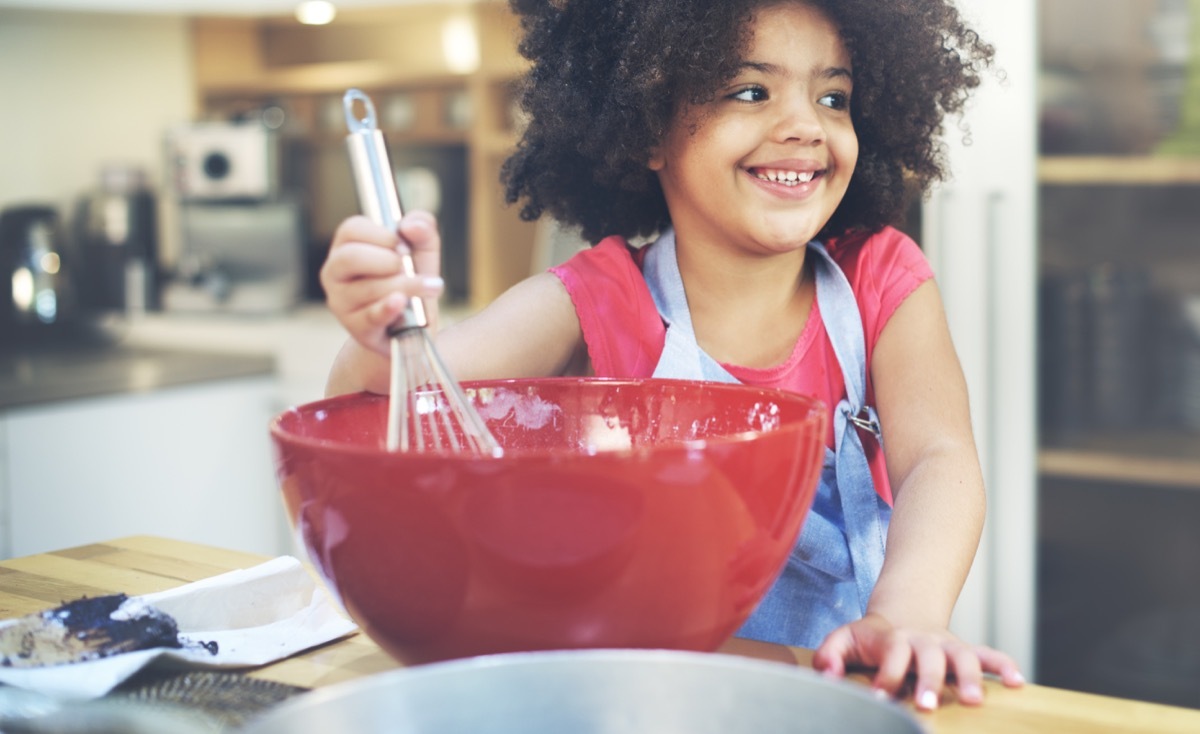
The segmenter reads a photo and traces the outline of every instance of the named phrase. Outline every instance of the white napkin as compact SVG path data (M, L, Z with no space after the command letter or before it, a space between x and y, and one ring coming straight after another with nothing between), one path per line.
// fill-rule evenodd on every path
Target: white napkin
M176 588L136 597L176 619L183 649L161 648L125 653L92 661L35 668L0 668L0 682L60 697L86 699L102 696L151 662L163 658L191 667L237 668L263 665L356 632L357 626L343 615L324 589L316 584L296 557L282 556L251 568L236 570ZM202 645L206 643L216 643L215 654ZM14 622L0 622L0 627Z

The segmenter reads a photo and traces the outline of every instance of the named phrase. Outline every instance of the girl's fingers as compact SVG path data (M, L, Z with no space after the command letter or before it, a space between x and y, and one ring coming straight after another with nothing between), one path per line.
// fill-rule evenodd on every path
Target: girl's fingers
M436 301L444 292L444 282L440 276L440 238L434 217L426 212L414 211L403 218L395 232L363 216L351 216L339 224L319 275L328 308L352 337L366 348L387 355L389 351L387 328L403 314L410 298L432 299L429 316L431 325L436 322ZM410 253L418 275L407 275L406 258Z
M982 646L975 649L975 653L984 672L997 675L1006 687L1021 687L1026 681L1015 661L1007 654L988 647Z
M850 627L844 626L837 629L829 635L815 651L812 661L814 669L831 677L843 677L846 672L847 664L854 648L854 639Z
M905 682L913 661L913 649L905 640L892 636L884 648L873 684L875 690L894 697L898 695Z
M343 322L394 295L402 300L406 297L390 279L364 281L329 291L326 299L328 308Z
M348 243L329 253L320 273L323 285L327 285L349 282L364 278L398 276L403 272L401 259L397 255L395 251L360 243Z
M977 705L983 703L982 673L981 662L975 650L966 645L956 643L948 648L946 653L956 678L955 688L960 702L967 705Z
M352 322L356 315L364 312L389 314L393 317L403 310L409 298L436 299L444 289L441 278L412 277L364 280L330 291L327 295L327 306L343 323ZM378 320L371 318L368 322L369 327L379 326Z
M947 665L946 654L936 640L926 639L913 642L913 654L916 670L916 679L914 691L914 699L916 707L927 712L937 709L946 677Z
M399 234L410 247L414 253L421 252L438 246L436 221L431 213L420 210L414 210L405 216L399 224Z
M395 251L360 243L346 243L329 254L320 272L320 280L332 307L359 308L365 301L381 299L388 291L399 290L410 296L427 297L439 297L444 287L442 279L436 275L411 277L403 275L402 261ZM347 302L339 305L339 300Z
M432 214L424 211L412 211L400 223L400 233L410 248L415 268L418 273L441 273L441 242L435 219Z
M374 303L364 310L372 330L385 329L395 321L405 309L407 300L401 293L391 293L384 298Z
M338 317L343 326L356 341L375 352L388 355L390 351L386 329L388 325L394 322L404 310L407 300L401 293L392 293L357 310L339 314Z
M394 249L400 242L399 234L361 215L356 215L343 220L336 229L331 246L331 250L350 243L368 244L387 249Z

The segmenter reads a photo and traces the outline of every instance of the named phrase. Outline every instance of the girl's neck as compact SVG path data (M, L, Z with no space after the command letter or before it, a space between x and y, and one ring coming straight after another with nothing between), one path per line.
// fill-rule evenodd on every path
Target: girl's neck
M706 352L719 362L757 368L767 368L783 362L791 355L810 314L815 294L805 247L784 253L759 257L727 248L711 248L683 245L677 241L677 258L697 341Z

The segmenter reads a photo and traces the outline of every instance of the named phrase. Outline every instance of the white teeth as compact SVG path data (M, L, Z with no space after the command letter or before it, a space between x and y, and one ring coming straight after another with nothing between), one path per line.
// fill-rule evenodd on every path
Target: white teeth
M814 177L814 172L810 171L806 172L800 172L792 170L758 169L756 173L757 178L761 180L779 183L789 186L793 186L803 183L810 182Z

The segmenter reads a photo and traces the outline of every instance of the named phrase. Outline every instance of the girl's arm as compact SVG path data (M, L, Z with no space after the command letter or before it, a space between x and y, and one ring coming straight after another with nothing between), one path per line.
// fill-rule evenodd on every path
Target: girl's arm
M446 329L438 335L437 346L457 379L462 380L552 376L583 373L579 358L587 359L581 326L568 292L560 280L551 273L543 272L519 282L478 313Z
M432 329L437 329L437 299L443 287L439 276L440 242L433 217L423 212L413 212L402 220L399 231L411 249L418 277L404 277L396 250L401 238L362 217L350 217L338 229L320 276L329 307L350 336L335 359L327 383L327 396L366 390L386 394L389 383L389 346L385 328L403 312L408 297L424 297ZM578 356L583 353L581 329L571 301L559 279L544 272L519 283L479 313L437 335L438 349L453 376L461 380L562 374L576 368Z
M982 698L982 672L999 673L1008 685L1022 682L1013 660L989 648L969 646L948 632L949 618L970 568L983 526L986 505L982 476L973 436L965 380L952 343L936 282L928 279L905 300L888 321L875 348L870 370L884 439L887 466L895 498L883 567L864 619L834 631L818 650L813 663L837 675L850 663L878 667L874 686L893 695L900 690L910 670L916 673L915 699L920 708L935 708L948 673L956 675L959 699L964 703L978 703Z

